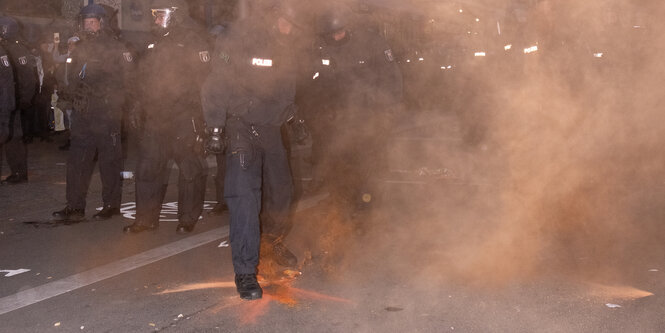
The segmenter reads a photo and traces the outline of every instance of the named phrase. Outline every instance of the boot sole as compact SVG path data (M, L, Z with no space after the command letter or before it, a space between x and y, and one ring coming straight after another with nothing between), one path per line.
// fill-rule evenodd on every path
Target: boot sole
M254 300L261 299L262 297L262 290L259 290L257 291L241 293L240 294L240 298L244 300Z
M81 222L85 220L85 216L81 216L83 217L53 217L52 220L56 222Z

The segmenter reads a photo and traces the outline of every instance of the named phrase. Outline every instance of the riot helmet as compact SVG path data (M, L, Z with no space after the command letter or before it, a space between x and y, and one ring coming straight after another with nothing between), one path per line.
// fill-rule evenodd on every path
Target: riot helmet
M268 21L275 22L277 30L283 35L290 35L294 27L302 28L302 23L300 22L301 16L294 2L290 0L268 0L262 3L262 7L263 14Z
M82 8L80 12L78 17L79 23L79 31L83 34L81 36L94 37L100 34L103 30L107 29L107 13L104 7L100 5L96 4L91 4Z
M338 33L346 30L348 25L348 15L345 11L340 8L336 7L331 9L327 11L319 17L318 24L318 33L323 36L327 37L331 37L332 34Z
M176 0L153 0L151 6L151 11L155 25L153 27L160 31L168 31L179 24L181 20L180 16L187 15L187 5L184 1Z
M19 24L15 19L11 17L6 16L4 17L0 17L0 39L10 41L14 41L18 39L19 31Z
M301 20L302 18L299 11L296 7L294 1L284 0L278 4L278 6L276 9L278 16L288 21L292 24L301 28L302 24Z

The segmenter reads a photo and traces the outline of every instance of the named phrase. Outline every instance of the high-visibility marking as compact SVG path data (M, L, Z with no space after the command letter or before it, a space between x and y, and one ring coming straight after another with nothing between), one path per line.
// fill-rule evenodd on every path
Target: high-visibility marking
M253 58L252 61L252 65L262 67L272 67L273 63L274 62L270 59Z

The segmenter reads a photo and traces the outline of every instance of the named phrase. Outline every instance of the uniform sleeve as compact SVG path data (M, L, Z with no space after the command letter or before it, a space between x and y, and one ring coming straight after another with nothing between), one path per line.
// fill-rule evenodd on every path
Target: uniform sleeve
M22 111L31 107L33 98L36 92L38 81L36 70L36 64L34 58L25 47L17 60L15 65L17 66L16 71L19 93L18 91L19 107Z
M7 56L0 51L0 143L1 145L9 134L9 130L8 126L11 112L15 109L15 97L13 73L11 66L7 57L5 61L1 58Z
M233 69L231 55L227 53L229 49L226 46L232 43L232 37L228 36L221 36L216 39L214 50L211 56L210 65L210 73L204 81L201 88L201 100L202 108L207 127L224 127L227 114L229 107L232 90L229 78L233 77Z
M122 85L126 97L126 101L132 105L138 102L141 90L140 69L140 64L137 55L137 51L129 49L123 46L121 49L122 57L120 66L122 77Z
M189 38L191 38L192 48L195 53L196 58L192 67L192 71L191 75L193 76L194 80L199 86L203 83L211 68L211 58L212 54L210 46L199 34L195 33L191 33Z
M119 53L121 53L120 62L119 66L121 79L120 78L123 89L126 92L131 90L134 81L136 81L134 75L136 72L135 54L123 45Z

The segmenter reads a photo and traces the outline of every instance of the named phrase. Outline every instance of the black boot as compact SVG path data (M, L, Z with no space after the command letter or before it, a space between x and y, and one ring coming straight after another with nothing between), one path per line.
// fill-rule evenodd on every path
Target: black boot
M176 233L179 234L187 234L192 232L194 228L195 225L193 224L189 224L179 223L176 229Z
M53 220L59 222L82 222L85 218L85 213L83 209L73 209L67 206L63 209L52 213Z
M133 224L126 226L123 228L123 232L127 234L130 233L135 233L133 234L139 233L145 231L153 231L158 229L158 224L152 224L148 225L142 224L138 222L133 223Z
M28 180L27 174L21 173L12 173L12 174L5 178L2 182L2 184L10 184L10 185L22 183L27 182Z
M235 282L239 295L241 299L250 300L254 300L262 298L262 290L258 282L255 274L235 274Z
M100 221L109 219L115 215L119 215L120 213L120 209L118 208L114 208L110 206L104 206L102 210L97 213L93 215L93 219Z
M228 209L227 205L223 202L218 202L214 207L214 208L207 213L210 215L216 216L218 215L222 215L225 211L229 210Z

